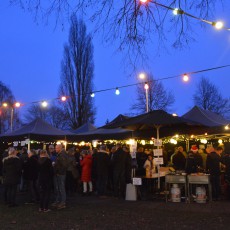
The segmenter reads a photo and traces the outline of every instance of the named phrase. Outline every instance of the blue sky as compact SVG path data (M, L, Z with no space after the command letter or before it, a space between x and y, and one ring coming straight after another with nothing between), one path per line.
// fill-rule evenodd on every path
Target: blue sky
M7 0L0 2L0 70L0 80L10 88L18 101L25 103L25 108L33 101L52 99L57 97L57 90L60 83L60 67L63 51L63 46L68 38L68 21L63 28L59 25L55 28L55 21L50 18L49 24L45 24L39 21L35 22L33 16L16 6L10 7ZM150 54L149 59L149 69L144 69L154 74L155 78L168 77L189 72L208 68L230 64L230 31L218 31L209 25L202 29L198 23L192 22L193 26L195 41L189 44L189 47L182 50L169 48L168 51L163 50L157 55L150 50L155 48L151 46L147 47ZM135 83L138 81L135 73L124 65L124 57L122 53L116 51L116 45L104 45L100 36L96 36L93 40L94 47L95 77L95 89L97 90L130 84ZM202 76L206 77L219 88L224 97L229 97L230 67L218 70L192 76L190 82L186 84L182 82L180 78L176 78L168 80L162 82L167 90L171 90L175 96L175 103L171 111L181 116L193 106L192 97L194 93L198 82ZM95 124L97 127L103 125L107 119L111 120L119 114L130 113L129 109L135 98L135 87L121 89L121 95L117 96L112 91L96 94L95 100L97 111L97 118ZM221 9L216 13L216 17L210 20L221 19L225 21L227 27L230 27L230 17L228 13L230 9L229 2L224 11ZM136 67L141 71L143 70L140 66ZM172 34L169 33L169 41ZM87 24L90 30L91 25Z

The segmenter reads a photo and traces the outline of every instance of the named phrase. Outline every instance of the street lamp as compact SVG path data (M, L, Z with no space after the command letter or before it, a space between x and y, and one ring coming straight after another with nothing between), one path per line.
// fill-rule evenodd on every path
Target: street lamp
M148 114L149 110L149 103L148 98L149 86L148 82L145 82L144 87L145 91L146 103L146 111ZM142 72L142 73L139 74L139 79L144 80L148 79L147 78L146 74Z

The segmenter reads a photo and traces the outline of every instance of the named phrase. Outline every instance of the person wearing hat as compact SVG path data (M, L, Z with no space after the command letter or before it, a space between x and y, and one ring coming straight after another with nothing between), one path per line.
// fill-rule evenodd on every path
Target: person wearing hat
M196 173L201 169L203 165L203 161L201 156L198 152L198 149L196 145L192 145L191 149L188 153L188 156L186 160L186 164L185 169L186 173L190 174L191 173Z

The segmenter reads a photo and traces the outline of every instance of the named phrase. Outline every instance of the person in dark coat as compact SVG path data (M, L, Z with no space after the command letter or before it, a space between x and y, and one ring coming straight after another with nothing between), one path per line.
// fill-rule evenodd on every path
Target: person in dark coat
M39 211L42 212L46 212L50 211L49 206L51 190L52 190L53 178L53 171L52 162L46 150L41 150L40 153L40 157L38 161L38 182L40 190L40 206Z
M212 150L207 156L206 167L209 173L210 173L210 177L212 186L212 192L213 200L218 200L220 197L221 192L220 183L220 178L221 170L220 172L221 155L223 151L223 148L218 146L216 147L214 147L214 150L211 146Z
M185 169L186 173L190 174L191 173L196 173L201 169L203 165L203 161L201 156L198 152L198 149L196 145L194 145L190 148L192 149L188 152L188 156L187 156Z
M99 196L103 197L106 193L106 188L108 179L109 167L109 154L108 154L106 145L101 145L99 150L97 153L93 154L93 173L96 179L97 192Z
M144 164L147 159L147 155L148 154L144 153L144 149L142 147L138 148L138 149L136 153L136 159L137 163L136 176L145 176L145 173Z
M16 156L17 151L13 148L9 148L9 156L4 158L3 161L3 183L5 187L4 195L5 201L5 203L9 205L9 207L13 207L17 206L16 201L16 196L17 186L20 182L21 170L21 163L20 159Z
M125 196L126 186L127 176L128 178L127 171L128 159L131 161L131 155L130 158L129 158L128 153L123 150L121 144L117 144L117 149L114 153L113 160L113 168L114 192L114 196L117 197L124 198ZM131 163L129 164L131 167Z
M227 198L229 201L230 197L230 152L225 152L224 156L222 158L222 162L225 166L225 181L227 185Z
M185 170L186 159L183 152L183 147L179 146L177 152L176 152L174 156L173 154L172 160L173 166L175 170Z
M38 201L39 201L39 193L37 184L38 174L38 157L35 150L33 149L32 148L29 152L27 161L24 165L24 171L23 175L28 185L29 191L29 198L28 202L25 203L27 204L32 204Z

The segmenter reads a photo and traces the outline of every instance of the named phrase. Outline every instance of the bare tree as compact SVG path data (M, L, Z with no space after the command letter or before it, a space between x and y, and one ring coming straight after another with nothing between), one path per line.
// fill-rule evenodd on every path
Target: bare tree
M32 104L28 109L26 115L25 113L25 118L29 123L37 118L40 118L53 126L60 129L68 129L69 127L69 123L66 115L63 109L60 105L56 103L53 103L47 107L42 107L41 105L37 104Z
M70 14L73 12L81 13L90 18L95 24L95 31L102 31L105 41L114 40L119 40L119 49L131 49L131 56L135 59L133 50L134 46L138 52L143 54L146 52L143 48L146 42L150 41L155 44L160 44L172 37L173 37L171 42L174 47L180 47L189 42L192 38L192 32L195 24L190 22L196 17L209 20L213 14L217 4L228 2L225 0L192 0L188 1L184 0L171 0L157 1L149 0L144 4L139 0L125 0L121 1L107 0L58 0L60 1L54 0L10 0L11 3L18 4L24 9L28 9L34 12L36 17L40 15L46 18L53 14L57 17L57 21L62 20L66 14ZM173 17L171 8L177 8L181 9L181 14ZM193 18L182 12L187 12L190 14L195 14ZM203 20L198 20L197 22L201 22Z
M230 111L230 99L224 98L223 97L220 92L219 89L206 78L202 77L196 88L195 94L193 96L194 104L206 110L208 110L224 116L228 116Z
M0 133L3 133L15 128L18 127L19 123L20 123L18 113L15 109L14 107L15 99L13 94L9 88L3 83L0 80ZM7 106L4 106L4 102L5 104Z
M137 89L137 97L136 101L137 102L132 105L131 110L135 111L139 114L147 112L146 111L146 103L148 102L149 111L154 110L161 109L167 111L168 111L174 102L175 101L173 93L170 91L166 91L163 85L160 81L154 80L152 74L148 74L148 79L145 80L148 85L147 93L144 85L144 81L143 84L138 84Z
M91 35L87 33L85 24L82 20L78 20L76 16L72 14L71 19L71 24L69 34L69 42L64 47L64 52L63 59L61 65L61 76L60 95L68 95L69 99L63 105L68 118L70 122L70 128L75 129L80 126L89 121L93 123L95 118L94 117L96 112L90 94L93 90L94 65L93 60L93 48Z

